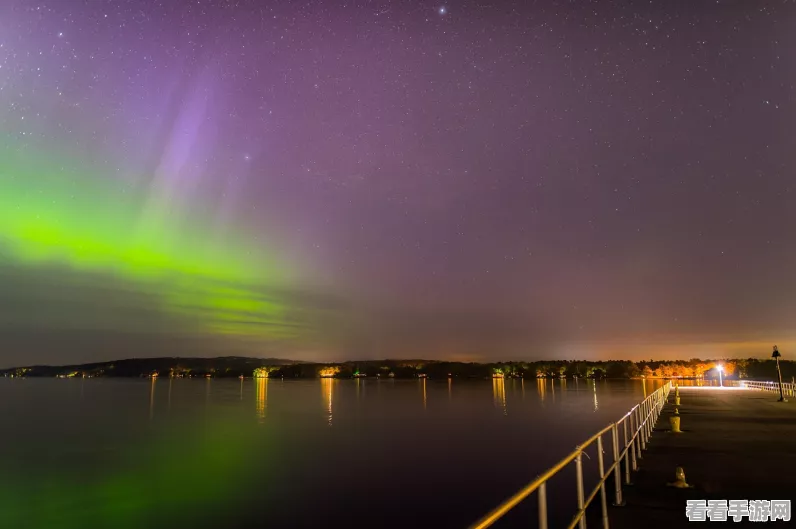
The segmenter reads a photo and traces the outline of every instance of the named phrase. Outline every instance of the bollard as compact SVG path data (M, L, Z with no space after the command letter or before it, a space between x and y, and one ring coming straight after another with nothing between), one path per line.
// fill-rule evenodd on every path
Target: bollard
M666 485L678 488L692 488L692 485L689 485L686 481L684 471L682 467L677 467L675 473L675 481Z
M679 395L676 395L675 398L675 403L674 401L675 406L679 406L680 404L680 399Z
M669 419L671 427L671 432L674 433L683 433L680 429L680 418L679 414L671 415Z

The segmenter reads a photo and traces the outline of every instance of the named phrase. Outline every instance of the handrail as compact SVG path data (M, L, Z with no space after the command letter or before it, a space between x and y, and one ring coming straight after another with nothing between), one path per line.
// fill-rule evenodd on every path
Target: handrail
M622 462L624 461L624 484L630 484L630 472L637 470L637 459L641 459L641 451L645 450L654 425L667 399L672 387L671 381L656 390L635 406L617 421L610 424L576 447L574 451L537 477L531 482L473 525L469 529L484 529L492 525L533 493L538 491L538 529L548 529L546 482L575 460L578 509L567 529L573 529L577 526L581 529L586 529L585 513L592 502L600 493L603 527L608 529L608 518L606 484L610 475L614 476L614 485L615 505L622 505ZM584 498L582 457L586 449L595 443L597 444L597 457L600 480L588 496ZM613 462L608 469L604 468L603 436L611 432L611 448L613 452ZM620 426L623 432L623 449L619 450L619 432ZM628 422L632 435L628 437Z
M748 381L744 380L740 382L740 387L765 391L779 392L779 383L774 381ZM792 383L782 383L783 392L785 396L796 397L796 384Z

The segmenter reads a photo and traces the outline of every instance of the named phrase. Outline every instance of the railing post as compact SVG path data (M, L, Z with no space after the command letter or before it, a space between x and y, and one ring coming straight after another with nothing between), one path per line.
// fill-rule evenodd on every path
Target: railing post
M577 505L578 503L579 515L584 508L584 489L583 480L582 457L582 452L578 446L578 453L575 460L576 465ZM586 529L585 513L584 512L579 521L579 529Z
M646 448L645 438L645 434L644 430L645 428L643 420L643 403L638 409L638 415L637 432L639 440L639 460L641 457L642 453Z
M544 482L539 486L538 493L538 525L539 529L548 529L547 518L547 510L546 487L546 482Z
M651 400L650 405L650 414L652 418L651 425L654 420L655 414L657 410L657 394L655 394Z
M655 400L653 411L651 425L651 433L660 410L659 401L659 395L656 395L656 402Z
M627 416L622 420L623 430L623 446L626 448L628 445L628 432L627 423L629 416Z
M597 437L598 467L600 478L600 490L602 514L602 521L603 529L609 529L608 520L607 504L605 482L605 471L602 435Z
M638 466L636 463L636 448L638 445L633 436L637 435L636 434L637 426L638 422L636 420L636 414L638 411L638 405L630 411L630 444L633 448L633 470L638 470Z
M655 400L649 404L652 404L652 408L650 411L650 437L652 437L652 430L655 426L655 419L658 415L658 397L659 396L655 395Z
M621 475L622 470L621 461L619 457L619 444L618 428L615 422L612 426L612 440L615 466L614 470L615 486L615 499L614 506L623 506Z
M627 416L623 422L623 427L624 449L625 457L624 455L625 472L625 476L626 484L630 485L630 458L629 454L630 450L630 445L628 441Z
M646 401L642 408L642 449L646 451L647 437L647 430L648 424L647 415L647 406Z

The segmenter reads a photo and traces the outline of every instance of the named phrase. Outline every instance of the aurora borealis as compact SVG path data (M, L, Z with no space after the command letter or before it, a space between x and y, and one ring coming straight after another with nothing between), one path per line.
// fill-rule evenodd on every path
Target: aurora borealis
M91 2L12 0L0 4L0 365L71 363L131 356L254 355L313 360L392 357L471 359L767 356L771 343L796 346L790 272L796 264L794 194L796 8L791 3L695 2L683 7L631 2L585 5L549 3L323 3L129 0Z
M66 291L59 296L58 289L67 283L80 293L99 287L106 290L109 298L92 300L96 305L114 310L122 309L133 293L139 301L145 298L152 302L151 310L175 318L172 323L181 322L182 326L172 330L286 338L296 334L297 323L289 321L285 306L277 300L271 299L258 288L260 273L275 281L284 277L273 263L252 257L252 253L208 233L200 219L182 218L168 210L169 205L159 193L141 207L140 202L114 189L101 179L72 174L50 161L15 160L13 150L7 154L2 170L4 194L0 218L3 228L3 240L9 269L20 268L35 275L55 273L58 278L49 278L51 291L46 297L63 298L65 313L71 300ZM90 330L102 325L103 321L93 318L88 324ZM55 314L57 324L67 324L68 320ZM24 325L26 316L21 310L17 322Z

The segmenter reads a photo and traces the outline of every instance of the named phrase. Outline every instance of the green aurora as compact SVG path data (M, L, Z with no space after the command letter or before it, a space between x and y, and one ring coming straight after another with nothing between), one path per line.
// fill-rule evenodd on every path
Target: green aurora
M286 339L298 336L301 325L295 322L295 311L274 296L268 295L266 286L284 283L290 278L291 268L255 254L233 238L214 235L212 222L177 206L170 208L170 199L152 191L136 194L113 180L64 169L64 159L30 156L25 150L8 148L0 161L0 254L10 265L27 269L57 266L66 273L79 273L106 282L123 283L137 292L153 299L159 311L177 325L180 332Z

